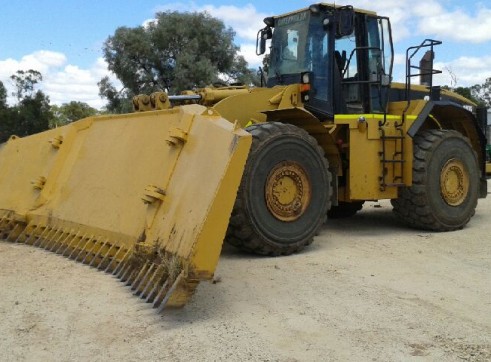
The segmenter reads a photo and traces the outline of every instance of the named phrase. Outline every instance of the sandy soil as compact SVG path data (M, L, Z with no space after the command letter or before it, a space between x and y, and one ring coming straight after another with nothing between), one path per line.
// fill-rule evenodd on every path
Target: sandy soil
M491 361L491 198L480 201L476 216L464 230L450 233L426 233L405 228L393 217L389 203L369 203L353 218L328 222L311 247L300 254L281 258L265 258L242 254L230 247L224 248L216 275L221 282L201 284L191 302L183 310L171 310L159 315L141 300L131 295L128 288L109 275L37 248L0 241L0 361L105 361L109 360L144 361L313 361Z

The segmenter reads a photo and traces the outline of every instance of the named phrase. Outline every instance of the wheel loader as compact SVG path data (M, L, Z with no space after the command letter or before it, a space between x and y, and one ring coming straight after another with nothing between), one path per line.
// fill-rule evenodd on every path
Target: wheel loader
M294 254L310 244L326 220L354 215L366 201L390 199L396 215L410 227L433 231L450 231L464 228L476 211L477 200L488 195L485 174L485 137L479 125L479 111L471 101L433 85L433 56L439 41L429 39L407 50L405 83L395 83L392 79L394 53L390 20L375 13L346 6L318 3L297 11L264 19L265 27L258 32L257 55L263 55L269 49L267 70L262 71L263 87L249 88L241 85L193 90L169 97L164 91L133 98L135 113L87 118L59 128L23 138L13 136L0 147L0 232L3 239L41 247L116 275L138 295L158 308L184 306L200 281L212 279L224 241L246 251L271 256ZM414 78L420 78L420 85L414 85ZM417 65L414 59L424 53Z

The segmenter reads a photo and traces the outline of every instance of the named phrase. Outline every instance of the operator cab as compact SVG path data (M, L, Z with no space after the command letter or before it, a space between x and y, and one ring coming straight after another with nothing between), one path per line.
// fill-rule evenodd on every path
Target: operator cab
M378 16L372 12L355 10L350 6L341 7L324 4L315 4L306 9L281 16L265 18L266 27L258 32L257 55L266 53L266 40L271 39L267 86L295 84L308 84L310 89L308 93L303 95L304 107L322 119L331 118L336 114L371 113L384 113L386 109L388 89L390 85L393 60L393 50L389 19Z

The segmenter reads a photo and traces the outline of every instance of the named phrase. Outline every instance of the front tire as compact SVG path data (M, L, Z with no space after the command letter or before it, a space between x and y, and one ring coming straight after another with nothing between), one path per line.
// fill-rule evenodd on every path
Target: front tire
M453 130L429 130L417 135L414 139L413 186L401 189L399 198L392 202L396 215L410 226L421 229L436 231L451 231L463 228L474 214L477 203L479 187L479 170L477 157L468 139L458 132Z
M315 139L305 131L292 125L274 122L269 122L251 126L246 129L254 138L228 228L226 241L243 250L263 255L289 255L302 249L313 241L314 236L325 221L327 212L330 207L332 191L331 183L332 179L324 153Z

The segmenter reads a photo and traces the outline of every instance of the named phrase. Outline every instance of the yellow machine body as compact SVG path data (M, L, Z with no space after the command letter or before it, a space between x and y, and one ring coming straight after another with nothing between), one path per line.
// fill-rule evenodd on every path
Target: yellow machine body
M184 305L200 281L212 279L225 236L232 245L263 255L289 255L308 245L333 208L349 205L348 212L359 210L364 200L394 199L404 210L413 200L412 194L401 201L401 194L423 177L413 169L419 148L418 133L437 134L454 149L464 146L467 152L463 162L456 153L444 162L441 172L430 180L435 187L423 195L443 195L444 201L431 209L453 208L463 215L457 227L462 228L474 213L478 193L485 198L487 183L479 174L485 171L482 135L472 112L475 105L457 94L443 90L435 96L431 87L396 84L379 67L378 72L366 74L366 80L348 79L329 82L330 100L322 105L337 106L328 109L314 104L316 73L302 70L299 74L279 74L269 88L250 88L243 86L198 89L174 96L162 92L134 97L133 104L136 113L88 118L66 126L23 138L14 137L0 147L0 234L3 239L41 247L115 274L143 298L159 307ZM347 31L342 27L328 27L338 19L353 28L352 7L338 7L320 3L277 19L278 23L299 22L308 16L332 36ZM388 93L383 108L372 107L349 95L353 86L380 87ZM259 32L258 44L272 37L272 18L266 18L266 28ZM434 223L429 230L453 230L455 217L448 222ZM369 16L379 24L386 18L373 18L376 14L357 10L359 16ZM420 217L421 209L412 208L411 217ZM323 8L326 19L318 17ZM343 105L334 95L343 96ZM453 139L443 139L446 131ZM405 98L397 97L406 90Z
M274 121L289 123L305 130L314 137L324 150L332 169L336 170L336 176L342 176L347 173L347 184L338 186L337 201L344 202L389 199L397 198L400 186L412 186L413 140L408 134L415 121L421 118L429 101L422 99L412 101L408 107L406 101L388 103L388 114L349 114L335 115L333 120L320 120L306 109L302 101L302 84L285 85L271 88L253 88L246 92L242 91L231 94L228 98L220 99L212 108L232 122L237 122L243 127L259 123ZM479 137L468 115L463 111L459 112L449 109L443 109L425 114L421 128L448 129L457 129L470 140L479 158L479 163L483 162L479 149L480 143ZM442 95L473 105L469 101L455 93L442 90ZM414 91L429 92L425 87L413 86ZM202 94L215 92L216 90L209 88L197 92ZM394 88L403 88L401 84L393 83ZM206 99L212 99L214 95L207 95ZM342 168L343 162L349 165Z
M186 93L200 95L202 104L213 105L213 109L231 122L237 122L242 127L264 122L275 121L289 123L305 130L314 137L324 150L332 169L336 171L336 176L342 176L347 173L347 183L338 187L336 202L344 202L389 199L397 198L400 186L410 186L412 182L413 150L413 139L407 134L416 121L423 114L429 101L422 99L412 101L409 106L406 101L388 103L388 114L349 114L335 115L333 119L320 120L306 109L302 100L302 84L293 84L269 88L233 89L208 88ZM479 157L479 136L466 114L443 110L438 112L434 111L425 116L421 128L450 129L457 129L469 138ZM458 94L443 90L442 95L472 105L472 103ZM412 91L429 92L425 86L412 86ZM403 89L403 84L393 83L392 88ZM136 100L150 97L142 94ZM347 163L349 167L342 167L343 162ZM215 104L209 102L213 99L217 100Z
M0 232L4 239L40 246L116 274L157 306L181 306L186 302L199 281L212 278L218 259L229 218L251 142L251 136L213 111L197 104L168 110L84 119L70 125L25 138L12 138L0 147L0 188L5 191L0 193Z

